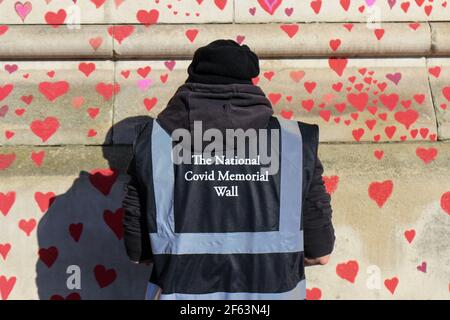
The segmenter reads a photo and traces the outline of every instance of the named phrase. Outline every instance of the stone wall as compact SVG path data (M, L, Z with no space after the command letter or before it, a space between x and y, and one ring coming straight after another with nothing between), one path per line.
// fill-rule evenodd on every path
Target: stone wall
M123 245L121 198L126 177L123 173L129 159L134 124L158 114L187 75L186 69L195 49L218 38L229 38L248 45L260 56L261 73L253 82L262 87L278 115L320 125L320 155L325 167L324 179L332 200L337 238L335 251L328 266L307 268L308 299L450 299L450 5L447 0L307 0L303 1L285 0L144 0L47 0L25 1L0 0L0 295L2 299L142 299L151 266L134 266L127 261ZM71 266L78 266L81 273L81 290L69 289L66 282L72 273Z

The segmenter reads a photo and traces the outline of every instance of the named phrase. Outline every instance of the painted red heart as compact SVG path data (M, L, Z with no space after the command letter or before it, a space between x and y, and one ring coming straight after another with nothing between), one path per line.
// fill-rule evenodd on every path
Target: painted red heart
M411 109L409 109L405 111L399 111L394 114L394 116L395 120L404 125L407 130L409 129L411 125L415 123L419 117L419 113L415 110Z
M3 86L0 86L0 101L1 101L7 97L13 91L14 87L14 85L12 84L7 84Z
M59 12L54 12L50 11L46 13L44 17L46 22L53 27L56 28L63 24L67 16L67 14L65 10L63 9L61 9L57 11Z
M144 104L147 110L149 111L155 106L158 101L159 100L155 97L151 97L153 98L145 98L144 100Z
M45 248L40 248L38 252L40 259L48 268L51 268L55 262L58 257L58 250L56 247L52 246L53 247Z
M394 277L390 279L386 279L384 282L385 287L392 293L390 294L394 294L399 282L399 279L396 277Z
M5 193L1 192L0 193L0 212L5 216L8 214L14 203L16 198L16 194L14 191L10 191Z
M120 85L117 83L112 84L110 83L106 83L100 82L102 83L98 83L96 87L96 91L104 98L104 101L107 101L111 99L113 95L118 94L120 91Z
M384 151L382 150L375 150L374 152L374 156L379 160L381 160L382 159L384 155Z
M309 289L306 289L306 300L320 300L322 296L322 293L320 289L318 288L313 288Z
M354 93L350 93L347 95L347 99L350 104L356 109L361 112L364 110L368 103L369 97L367 93L363 92L361 93L356 94Z
M139 10L136 15L137 20L142 24L146 26L149 26L157 23L159 16L159 11L155 9L151 9L150 11L143 10Z
M36 202L42 213L45 213L52 204L55 199L55 193L53 192L49 192L45 193L41 192L35 192L34 197Z
M87 77L89 77L91 73L95 71L96 67L95 63L87 63L83 62L79 64L79 70Z
M383 105L384 105L391 111L395 108L399 100L399 97L396 93L388 95L384 94L380 95L380 100Z
M125 25L121 26L112 26L108 28L108 32L110 36L111 36L120 44L127 38L132 35L135 29L134 26L128 25Z
M100 288L104 288L108 286L115 281L115 280L117 276L116 271L113 269L108 269L103 265L96 265L94 269L94 274L97 282L100 287Z
M316 14L319 14L320 10L321 10L322 0L313 0L315 1L311 1L310 5L313 10Z
M199 32L199 30L197 29L187 29L185 32L186 37L188 38L191 43L194 42L194 41L197 36Z
M442 90L442 92L444 96L447 100L449 103L450 101L450 86L446 86L448 87L444 87ZM1 101L1 97L0 99Z
M298 33L299 27L298 25L294 24L284 24L279 27L291 38L292 38Z
M3 260L6 260L8 254L11 248L11 244L9 243L3 243L5 244L0 244L0 255L2 256Z
M293 112L292 110L288 111L286 110L282 110L281 112L281 116L286 119L290 120L293 116Z
M365 132L366 131L362 128L360 128L352 130L352 135L355 140L359 142L364 134Z
M94 169L90 171L89 179L92 185L105 196L108 196L118 176L118 170L111 168L104 169Z
M282 2L282 0L258 0L258 2L262 9L271 15L273 15Z
M0 295L2 299L3 300L7 300L15 285L16 281L16 277L13 276L8 279L7 277L3 275L1 276L0 277Z
M107 0L89 0L93 3L94 3L97 9L101 7L105 2Z
M224 9L227 3L227 0L214 0L215 5L221 10L225 10Z
M71 293L64 298L63 296L59 295L52 295L50 298L50 300L81 300L81 296L77 293Z
M415 237L416 233L417 232L413 229L409 230L406 230L404 233L404 235L405 237L409 244L410 243L411 243Z
M124 209L120 208L113 212L109 210L105 210L103 214L103 218L105 222L111 229L120 241L123 237L123 236L124 231L123 226Z
M59 128L60 125L58 119L54 117L48 117L43 120L35 120L30 124L30 128L33 133L40 138L41 138L42 142L46 142L49 138L53 136Z
M329 194L333 194L336 190L338 186L339 181L339 177L335 175L331 176L323 176L322 179L323 179L326 190Z
M20 229L28 236L30 236L31 232L35 229L36 225L37 224L35 219L28 219L30 220L21 219L18 224L19 228Z
M374 200L378 206L379 208L383 207L386 202L391 195L393 190L393 183L390 179L382 182L373 182L369 185L368 192L370 199Z
M9 29L10 28L6 25L0 25L0 36L4 35Z
M416 150L416 155L426 164L428 164L433 161L436 157L438 153L438 151L437 149L432 147L428 148L418 147Z
M75 242L79 242L83 229L83 224L81 223L74 223L69 225L69 232L71 236Z
M348 62L347 58L329 58L328 62L330 67L334 72L340 76L342 76L344 71L346 67Z
M10 153L6 154L0 154L0 170L2 170L6 169L11 166L14 161L15 161L16 157L15 153Z
M43 160L45 156L45 151L44 150L37 152L33 151L31 154L31 158L34 163L39 167L42 165Z
M350 282L350 283L354 283L357 276L359 270L359 266L357 261L353 260L346 261L348 262L338 264L336 267L336 272L339 277Z
M441 207L449 216L450 214L450 191L445 193L441 196L440 203Z
M69 91L70 87L69 83L66 81L59 81L57 82L41 82L38 87L40 92L46 97L49 101L54 102L56 99L65 94Z

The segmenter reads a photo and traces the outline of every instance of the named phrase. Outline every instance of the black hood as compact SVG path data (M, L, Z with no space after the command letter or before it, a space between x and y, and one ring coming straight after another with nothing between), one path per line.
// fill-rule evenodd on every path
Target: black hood
M192 133L194 121L202 121L203 130L214 128L218 129L223 132L227 129L236 129L240 128L244 130L251 128L257 129L266 128L273 111L270 101L260 87L252 84L214 84L192 83L184 83L177 90L168 103L166 108L157 116L158 123L169 133L178 128L182 128L186 129Z

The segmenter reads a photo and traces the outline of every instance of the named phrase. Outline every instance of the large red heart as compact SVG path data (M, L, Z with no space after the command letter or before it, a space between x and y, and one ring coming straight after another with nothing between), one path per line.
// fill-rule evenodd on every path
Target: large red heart
M14 87L15 86L11 84L7 84L3 86L0 86L0 101L1 101L7 97L12 91Z
M53 265L56 260L58 256L58 249L55 247L54 246L47 248L43 248L39 249L38 254L40 258L41 261L49 268Z
M426 164L430 163L432 161L436 158L438 151L437 149L432 147L428 148L418 147L416 150L416 155Z
M322 295L322 293L320 289L318 288L313 288L309 289L306 289L306 300L320 300Z
M120 85L117 83L112 84L108 83L108 84L101 82L102 83L98 83L96 87L96 91L102 96L103 96L104 100L107 101L111 99L113 95L119 93L120 91Z
M16 281L16 277L13 276L8 279L4 276L0 276L0 295L2 299L3 300L7 300L15 285Z
M94 273L96 280L100 287L101 288L107 287L109 285L116 279L117 275L115 270L113 269L106 269L106 267L102 265L96 265L94 269Z
M109 210L105 210L103 216L105 222L111 229L120 241L123 237L124 231L123 226L124 208L120 208L113 212Z
M29 236L36 226L36 224L37 224L35 219L28 219L30 220L21 219L18 224L19 228L20 229L25 232L26 235Z
M104 4L106 0L91 0L92 3L94 3L97 9L99 8Z
M45 19L47 23L48 24L55 28L59 27L59 25L63 24L67 16L67 14L65 10L63 9L61 9L57 11L59 12L52 12L50 11L45 14Z
M44 193L40 192L36 192L34 195L36 201L42 213L45 213L51 205L55 199L55 193L51 192Z
M448 101L450 102L450 86L446 87L445 86L442 90L442 92L444 96L447 100Z
M375 201L380 208L384 205L387 200L391 195L393 190L393 183L390 179L382 182L372 182L369 186L368 190L369 196L371 199Z
M159 17L159 11L155 9L153 9L149 11L143 10L139 10L136 15L136 17L138 21L146 26L147 26L158 23L157 22Z
M15 201L16 197L16 193L13 191L9 191L11 192L4 193L0 192L0 210L4 216L6 216L13 205Z
M359 266L357 261L353 260L349 260L349 261L345 263L341 263L336 266L336 272L338 276L345 280L349 281L350 283L354 283L359 270Z
M441 203L441 207L449 216L450 214L450 191L445 193L441 196L440 205Z
M120 44L133 33L135 29L134 26L129 25L125 25L123 26L112 26L108 28L108 32L110 36L111 36Z
M57 82L44 82L40 83L38 87L40 92L50 101L53 102L59 97L65 94L69 91L70 86L68 82L64 81L59 81Z
M359 111L362 112L365 108L368 102L369 98L368 94L364 92L362 93L357 93L359 94L352 93L348 94L347 97L348 102L355 108Z
M0 154L0 170L6 169L7 168L15 161L16 157L15 153L11 153L7 154Z
M406 129L409 129L412 124L416 122L419 117L419 113L415 110L411 109L409 109L405 111L399 111L394 114L394 118L400 123L404 125Z
M391 111L395 108L399 100L399 96L396 94L394 93L389 95L383 94L380 96L380 100L383 105L384 105Z
M404 235L406 239L409 243L411 243L415 237L416 233L417 232L413 229L409 230L406 230L404 233Z
M345 69L347 65L348 61L346 58L331 58L328 60L330 68L334 71L340 76L342 76Z
M399 282L399 279L396 277L394 277L390 279L386 279L384 282L384 284L386 287L391 293L392 294L394 294L396 289Z
M323 176L322 180L323 179L326 190L329 194L331 194L335 192L337 188L339 180L339 177L335 175L332 176Z
M105 169L94 169L90 171L89 179L92 185L104 195L108 196L118 176L118 170L111 168L107 168Z

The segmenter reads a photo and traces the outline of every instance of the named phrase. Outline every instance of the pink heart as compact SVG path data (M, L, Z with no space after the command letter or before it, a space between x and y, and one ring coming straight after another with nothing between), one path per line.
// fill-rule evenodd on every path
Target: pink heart
M32 11L32 4L28 1L23 4L20 2L16 2L15 5L15 10L23 22L31 11Z
M366 4L370 7L373 6L376 1L377 0L365 0Z
M149 88L152 83L152 80L150 79L143 79L138 81L138 85L139 89L143 90L144 91Z

